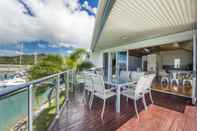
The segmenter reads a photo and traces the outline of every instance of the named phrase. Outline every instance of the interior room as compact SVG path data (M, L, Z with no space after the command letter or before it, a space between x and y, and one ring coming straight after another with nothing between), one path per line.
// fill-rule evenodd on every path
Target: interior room
M180 42L167 44L158 46L144 48L138 49L129 50L128 53L128 70L131 71L145 72L145 73L149 72L153 72L157 74L156 80L155 81L152 87L155 90L169 93L183 96L190 97L192 94L192 74L193 66L192 41L183 41L185 42Z

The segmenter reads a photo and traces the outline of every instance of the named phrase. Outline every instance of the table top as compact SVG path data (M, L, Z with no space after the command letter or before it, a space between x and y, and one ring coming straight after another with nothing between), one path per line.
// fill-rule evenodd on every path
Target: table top
M135 81L130 81L117 79L113 79L111 80L105 80L105 84L107 84L119 86L127 86L128 85L138 83Z

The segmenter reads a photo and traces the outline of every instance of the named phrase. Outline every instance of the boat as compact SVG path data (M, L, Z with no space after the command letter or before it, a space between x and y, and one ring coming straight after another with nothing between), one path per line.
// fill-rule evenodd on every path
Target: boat
M6 78L0 81L0 89L3 88L7 88L5 87L12 86L26 83L26 81L24 73L19 72L21 73L19 73L17 72L14 74L6 76Z

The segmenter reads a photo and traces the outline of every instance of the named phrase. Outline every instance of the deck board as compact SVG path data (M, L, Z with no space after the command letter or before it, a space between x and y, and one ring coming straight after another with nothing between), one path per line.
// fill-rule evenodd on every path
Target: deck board
M71 97L69 106L65 108L61 114L60 118L52 125L49 131L116 131L114 130L121 131L152 131L156 130L161 131L197 131L197 107L191 105L191 101L189 98L185 98L167 94L155 92L153 92L154 105L150 105L150 101L147 97L146 99L148 103L148 110L145 112L142 102L138 102L138 106L140 111L140 121L137 120L135 114L132 100L126 101L125 97L121 97L121 112L116 114L115 110L115 97L114 97L107 101L105 113L104 117L104 121L101 120L100 115L102 107L102 100L96 98L94 101L92 110L89 110L86 104L82 100L82 94L80 90L77 90Z

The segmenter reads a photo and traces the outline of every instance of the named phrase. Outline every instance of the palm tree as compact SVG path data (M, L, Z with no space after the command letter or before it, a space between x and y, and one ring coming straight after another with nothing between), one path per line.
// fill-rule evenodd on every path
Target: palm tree
M73 92L73 88L77 82L77 74L80 70L81 71L85 69L88 69L94 66L93 65L91 62L87 61L87 59L89 55L89 53L84 49L78 48L80 49L75 49L65 60L66 65L67 69L70 69L74 71L73 73L74 73L72 80L73 84L74 85L70 87L72 87L71 89ZM67 83L66 80L65 83Z
M66 67L69 69L71 69L77 72L82 70L84 69L88 69L94 66L93 65L91 62L87 61L87 59L89 56L89 52L88 52L84 49L80 48L75 50L66 58L65 63L66 63Z

